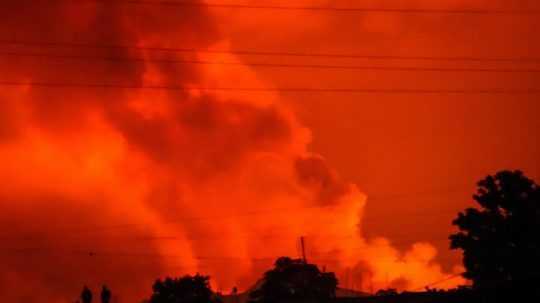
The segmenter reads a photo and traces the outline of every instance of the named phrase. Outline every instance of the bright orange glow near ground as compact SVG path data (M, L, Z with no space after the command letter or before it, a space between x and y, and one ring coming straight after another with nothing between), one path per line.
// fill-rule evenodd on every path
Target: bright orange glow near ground
M539 73L430 72L257 68L247 63L260 62L396 66L432 66L506 68L525 63L492 62L372 61L346 59L283 57L252 57L223 54L157 52L135 48L37 46L2 43L0 57L0 81L29 85L0 86L0 199L1 249L0 293L5 302L72 302L85 283L95 288L105 282L127 303L148 297L154 278L200 272L211 276L215 289L227 292L235 286L247 290L279 256L299 256L298 238L305 235L309 260L337 273L343 287L366 291L383 288L416 289L460 272L459 254L448 252L447 236L452 230L450 222L458 211L469 205L475 181L501 168L519 168L537 180L540 176L540 104L534 95L297 94L273 92L205 91L200 87L252 87L462 89L523 89L538 86ZM136 5L56 2L30 6L18 0L0 4L0 38L28 41L199 48L423 56L530 57L540 53L533 17L440 15L348 14L183 7L168 8ZM35 86L30 83L116 84L120 86L175 86L174 90L120 88ZM437 8L493 5L493 1L439 0ZM170 60L200 60L240 62L239 66L174 63ZM364 6L397 7L402 1L365 1ZM440 289L456 286L465 281L456 278L437 285ZM431 1L411 1L411 8L432 5ZM52 54L58 57L21 56L28 53ZM96 58L135 58L139 60L101 60ZM343 6L358 6L357 1L342 1ZM325 6L329 1L299 2ZM19 285L34 289L30 294Z

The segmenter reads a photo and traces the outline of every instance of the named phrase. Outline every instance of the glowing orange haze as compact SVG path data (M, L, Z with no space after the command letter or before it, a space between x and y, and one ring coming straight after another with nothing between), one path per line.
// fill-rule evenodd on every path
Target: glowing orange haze
M83 283L95 287L106 282L126 301L140 299L148 295L155 277L199 272L211 275L215 288L226 292L234 286L246 289L269 267L276 256L298 256L298 236L307 236L308 259L337 273L346 286L366 291L387 287L414 289L460 271L459 267L445 271L436 261L437 249L430 243L416 243L404 250L397 250L388 239L380 237L365 238L361 226L368 197L355 185L341 178L325 159L308 148L312 142L312 134L298 117L298 106L287 106L292 97L232 93L212 94L190 89L169 91L70 88L57 89L28 87L2 88L0 95L0 178L5 181L0 190L2 241L0 292L5 301L66 302L74 299ZM174 46L226 47L233 42L221 36L227 31L217 25L228 18L201 8L167 10L109 4L49 4L30 8L13 0L0 15L7 26L0 28L1 37L16 37L21 40L98 42L102 44L126 44ZM184 86L222 86L236 82L237 86L280 85L280 80L269 74L259 74L248 66L236 68L143 62L62 61L0 57L2 80L25 82L47 82L149 84L162 83ZM147 57L156 55L139 50L71 48L44 48L39 51L79 55ZM463 282L456 279L436 286L451 287ZM308 26L322 28L327 20L317 20ZM167 54L168 58L189 58L195 55ZM28 51L28 47L12 46L13 51ZM351 136L340 134L335 140L347 138L349 144ZM236 60L232 55L217 59ZM354 140L364 143L361 133ZM33 290L17 288L22 283ZM314 123L320 128L332 124Z
M19 298L14 285L29 278L39 292L60 300L66 293L53 293L59 289L74 294L81 284L105 281L129 296L146 294L153 278L158 276L200 272L211 274L218 289L229 289L236 285L246 289L270 265L276 256L297 254L297 239L300 234L307 237L310 259L340 273L352 270L357 289L382 288L392 283L401 288L417 287L445 276L439 266L431 263L436 252L431 245L418 243L403 256L384 239L364 240L359 225L366 199L353 184L341 183L320 157L305 152L305 132L273 107L257 107L241 102L187 98L181 103L161 99L178 113L174 117L169 109L158 113L138 112L136 98L127 100L125 110L140 118L142 123L150 119L156 123L172 123L168 128L158 127L167 137L146 147L132 141L101 114L85 109L72 118L88 121L88 125L63 131L47 129L19 116L24 127L18 136L3 143L0 154L2 161L1 177L10 183L1 189L2 203L6 205L2 220L7 240L2 240L8 252L3 258L7 268L2 277L8 294ZM24 112L30 103L19 101L10 110ZM188 121L200 110L204 114L195 121ZM24 100L26 92L19 90L17 100Z

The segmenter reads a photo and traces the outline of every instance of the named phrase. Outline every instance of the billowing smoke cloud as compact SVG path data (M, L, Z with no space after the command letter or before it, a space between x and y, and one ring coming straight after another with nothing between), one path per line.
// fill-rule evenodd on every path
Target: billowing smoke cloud
M159 276L200 272L212 275L215 288L227 291L233 287L249 288L278 255L298 255L297 237L306 236L309 259L337 272L341 279L350 279L352 287L365 290L390 286L402 289L418 287L445 276L438 265L431 263L436 253L430 244L418 244L406 253L398 252L385 239L365 240L359 227L366 198L355 186L340 179L321 157L307 152L310 136L288 109L274 102L201 93L186 87L204 82L208 72L191 65L150 61L53 60L36 57L9 57L1 56L2 81L24 82L105 83L129 85L167 84L187 88L182 90L164 91L92 88L3 87L0 93L0 178L4 181L0 187L1 260L0 293L5 302L70 302L85 283L96 289L101 283L108 283L124 303L148 296L152 281ZM51 42L60 41L117 45L207 46L219 42L219 36L207 11L198 7L167 9L117 4L58 2L28 5L25 0L2 3L0 36L18 40ZM35 47L12 45L9 51L21 53L36 52L84 56L149 58L160 54L127 48ZM164 54L170 58L189 58L192 54Z

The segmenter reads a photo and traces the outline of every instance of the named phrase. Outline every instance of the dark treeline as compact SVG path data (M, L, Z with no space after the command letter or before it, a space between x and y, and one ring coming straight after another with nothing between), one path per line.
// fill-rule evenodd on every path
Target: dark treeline
M334 273L321 271L315 264L309 264L304 259L279 258L275 263L273 268L266 272L253 288L243 294L238 294L235 290L231 295L223 296L211 290L208 276L197 275L157 280L152 287L152 294L146 303L323 303L331 302L348 303L483 303L539 302L540 298L540 189L537 183L526 177L521 171L501 171L478 182L478 191L472 198L478 203L477 207L463 210L452 223L459 229L457 233L450 235L450 247L463 251L464 277L470 281L470 285L448 290L427 289L423 292L398 292L392 289L382 290L373 295L360 296L353 298L336 298L338 282ZM82 303L92 303L92 294L86 286L81 295ZM111 292L104 286L101 292L101 303L110 303Z

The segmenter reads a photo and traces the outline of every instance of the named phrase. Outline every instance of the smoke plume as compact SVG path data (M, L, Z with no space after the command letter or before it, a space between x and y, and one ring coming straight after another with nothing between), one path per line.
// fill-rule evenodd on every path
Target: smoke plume
M298 255L298 237L305 236L309 260L336 272L345 285L364 291L386 287L412 289L447 276L433 260L437 251L428 243L417 243L407 252L399 252L385 239L364 239L360 225L366 198L356 186L341 179L321 156L308 152L310 134L289 109L277 101L278 97L237 96L199 91L192 87L207 85L218 72L187 63L159 61L198 58L194 53L164 53L135 48L111 47L121 45L143 46L208 47L220 43L219 31L208 11L203 7L165 9L98 1L79 3L59 1L47 2L10 1L2 4L0 37L21 41L91 43L102 47L48 45L39 47L15 43L4 47L13 54L61 54L64 58L45 58L38 56L0 56L1 81L29 84L3 88L0 92L0 197L1 250L0 295L5 302L72 302L85 283L95 289L103 283L108 284L123 303L148 297L152 281L158 277L199 272L211 275L214 288L227 292L234 286L248 289L279 255ZM84 83L87 87L58 87L36 86L31 83ZM124 86L149 86L158 84L178 88L169 90L129 89ZM138 58L143 60L102 60L97 58ZM94 84L109 84L116 87L89 87ZM262 81L254 75L248 81Z

